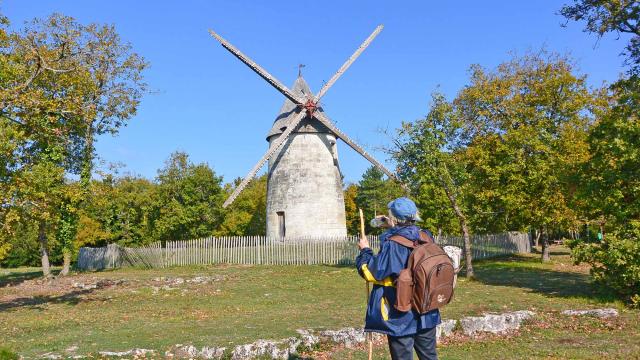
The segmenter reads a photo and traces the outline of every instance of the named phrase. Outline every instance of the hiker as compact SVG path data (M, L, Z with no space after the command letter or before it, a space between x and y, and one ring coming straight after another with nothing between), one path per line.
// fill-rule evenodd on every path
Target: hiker
M401 197L388 203L389 217L378 216L373 220L372 224L377 222L379 226L387 229L380 237L380 252L375 256L366 237L361 237L359 243L360 253L356 259L356 265L359 273L365 280L374 283L366 313L365 331L382 333L387 335L390 353L393 360L413 359L413 353L414 347L420 360L431 359L437 359L436 346L436 326L442 321L438 309L433 310L421 315L412 310L401 312L395 309L396 293L394 282L402 270L406 268L411 253L411 249L388 239L391 235L399 235L413 241L419 240L421 229L415 225L416 221L420 221L417 208L413 201L405 197ZM421 230L426 232L432 237L431 233L427 230Z

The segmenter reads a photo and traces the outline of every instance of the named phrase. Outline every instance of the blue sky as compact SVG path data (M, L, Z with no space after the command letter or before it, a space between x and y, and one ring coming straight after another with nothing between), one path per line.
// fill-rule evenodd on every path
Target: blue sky
M340 128L383 161L387 158L379 149L391 143L379 130L397 128L401 122L418 119L427 113L430 93L438 89L451 98L467 83L469 65L476 63L486 67L493 67L509 58L512 52L520 53L545 47L549 50L571 54L594 87L615 80L623 70L620 54L626 41L612 36L600 39L582 32L583 24L571 23L563 29L564 19L555 13L568 1L403 1L160 1L0 0L0 7L16 28L29 19L60 12L84 22L113 23L123 38L152 64L145 76L153 91L143 101L137 115L117 137L101 136L97 144L97 153L104 162L118 162L126 165L121 171L152 178L172 151L186 151L194 162L206 162L227 181L245 174L268 148L265 136L285 98L220 46L206 31L211 27L289 86L296 80L298 63L306 64L303 75L315 93L379 23L386 28L322 100L324 109ZM341 142L338 151L346 182L357 182L369 163Z

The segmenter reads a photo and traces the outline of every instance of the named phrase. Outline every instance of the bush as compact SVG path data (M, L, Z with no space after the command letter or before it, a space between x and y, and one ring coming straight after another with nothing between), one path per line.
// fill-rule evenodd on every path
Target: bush
M633 306L640 307L640 236L636 233L629 233L625 234L607 234L602 242L596 243L588 243L573 241L569 245L572 249L572 256L576 264L587 263L592 267L590 272L595 281L606 286L614 291Z

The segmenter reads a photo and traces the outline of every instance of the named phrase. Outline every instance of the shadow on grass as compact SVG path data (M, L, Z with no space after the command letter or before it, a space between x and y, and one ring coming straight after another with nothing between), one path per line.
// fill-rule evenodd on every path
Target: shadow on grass
M18 272L12 272L6 275L0 275L0 287L11 286L15 286L25 281L34 279L42 277L42 271L38 271Z
M615 300L615 296L607 293L593 285L588 274L565 271L560 271L544 268L539 259L525 256L512 255L512 256L485 261L480 261L474 265L476 280L481 283L490 285L518 287L549 296L569 298L586 298L601 302L610 302ZM559 255L567 255L567 252L560 252Z
M0 312L6 311L11 309L23 307L28 307L34 309L43 309L42 305L53 303L58 304L63 303L71 305L75 305L79 303L83 300L81 296L92 292L94 289L85 289L83 290L78 290L60 295L42 295L30 297L23 297L0 303Z

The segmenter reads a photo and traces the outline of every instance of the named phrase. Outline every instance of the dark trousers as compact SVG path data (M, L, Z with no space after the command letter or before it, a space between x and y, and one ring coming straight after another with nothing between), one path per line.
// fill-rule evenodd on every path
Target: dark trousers
M437 360L436 345L436 327L434 327L414 335L398 337L388 335L387 337L392 360L412 360L414 347L420 360Z

